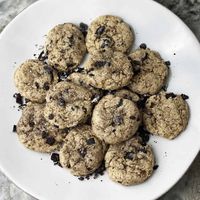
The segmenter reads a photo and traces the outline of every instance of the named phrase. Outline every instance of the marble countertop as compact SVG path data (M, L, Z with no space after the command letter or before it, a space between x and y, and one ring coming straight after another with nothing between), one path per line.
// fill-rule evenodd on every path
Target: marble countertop
M163 196L158 199L161 200L200 200L200 152L187 172L175 186ZM194 32L200 42L200 0L155 0L167 7L180 17L191 29ZM37 0L0 0L0 33L8 23L19 13L25 8ZM9 181L7 177L0 172L0 200L36 200L34 198L24 192L20 189L14 184L10 181Z

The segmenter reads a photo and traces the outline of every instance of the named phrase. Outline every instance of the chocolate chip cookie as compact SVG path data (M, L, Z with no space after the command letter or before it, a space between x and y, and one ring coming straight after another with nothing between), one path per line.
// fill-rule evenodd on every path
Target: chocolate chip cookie
M131 63L127 56L119 52L115 52L111 55L99 54L91 55L86 62L84 66L84 69L87 74L87 79L86 79L88 83L89 84L97 88L107 90L113 90L121 88L129 84L131 79L133 75L133 72Z
M101 16L97 18L93 21L89 27L88 32L86 39L86 45L88 50L90 54L103 53L107 52L105 53L107 54L111 52L118 51L124 53L128 52L133 43L134 38L134 34L132 30L128 24L123 21L120 17L108 15L104 15L106 16Z
M46 94L49 89L56 83L58 82L58 78L56 73L53 69L43 62L36 59L30 59L21 64L16 70L14 76L14 78L15 84L18 90L21 94L23 96L31 101L41 103L45 101Z
M87 125L82 125L84 126L74 128L70 131L65 139L65 142L63 146L60 151L60 162L63 167L68 168L71 170L72 174L78 176L82 176L90 174L96 170L100 165L104 157L104 150L101 142L93 135L91 127Z
M147 49L140 48L135 51L129 55L130 60L131 59L135 73L129 86L129 87L132 91L142 95L145 94L152 95L157 93L162 88L166 81L168 74L168 67L158 53L147 48Z
M143 117L144 124L146 129L151 133L160 136L164 137L168 139L172 139L178 136L186 127L188 123L189 117L189 108L187 103L181 95L176 95L172 93L168 93L162 92L157 95L154 95L149 98L146 102Z
M114 181L124 185L129 185L138 184L143 182L152 175L154 163L154 155L152 150L150 146L149 145L143 146L141 144L141 140L138 138L131 138L131 139L119 144L111 145L110 146L105 156L105 162L106 168L108 172L109 177Z
M45 105L43 104L38 104L34 103L34 104L29 102L25 108L23 110L22 115L17 125L17 134L20 142L27 148L36 151L40 152L47 153L57 150L59 150L63 142L63 140L66 136L67 134L65 130L60 130L56 127L51 125L44 117L44 109Z
M103 141L104 141L109 144L112 144L119 143L128 139L133 136L136 132L140 123L140 113L135 103L127 99L125 99L112 95L108 95L103 97L95 107L93 111L92 118L92 128L94 133L97 137Z
M57 126L62 129L64 128L71 127L75 126L80 123L85 122L90 114L91 114L92 104L91 102L92 94L90 91L83 87L70 82L63 81L58 83L47 93L46 102L45 112L44 113L47 120L52 124Z
M48 56L48 60L49 64L53 66L57 69L62 71L71 70L78 66L82 60L86 52L86 48L83 34L82 33L76 25L69 23L63 23L65 24L60 24L56 26L52 29L49 32L46 39L45 47L45 51Z

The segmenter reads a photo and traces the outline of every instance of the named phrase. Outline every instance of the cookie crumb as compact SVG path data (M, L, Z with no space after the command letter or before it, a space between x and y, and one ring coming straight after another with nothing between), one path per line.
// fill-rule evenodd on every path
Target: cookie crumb
M157 170L159 166L160 165L154 165L153 170Z
M15 125L13 125L13 129L12 132L17 132L17 126Z

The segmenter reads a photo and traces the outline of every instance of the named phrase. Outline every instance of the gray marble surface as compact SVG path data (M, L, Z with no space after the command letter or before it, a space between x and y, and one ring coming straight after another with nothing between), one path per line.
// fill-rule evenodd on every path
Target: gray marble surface
M158 200L200 200L200 153L196 158L192 165L187 172L175 186ZM200 0L156 0L160 3L167 7L180 17L191 29L195 34L200 41ZM0 33L8 23L19 13L25 8L37 0L0 0ZM0 200L36 200L34 198L24 192L16 186L10 181L9 181L7 177L0 172Z

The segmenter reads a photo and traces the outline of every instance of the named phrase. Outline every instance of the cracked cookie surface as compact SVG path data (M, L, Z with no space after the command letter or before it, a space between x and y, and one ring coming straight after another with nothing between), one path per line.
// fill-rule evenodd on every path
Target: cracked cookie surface
M89 27L88 32L86 39L86 45L88 50L90 54L103 53L105 52L108 53L112 52L117 51L124 53L128 52L133 43L134 39L134 34L132 30L128 24L124 22L121 18L117 17L118 16L104 15L106 16L101 16L97 18L93 21Z
M82 125L84 126L74 128L70 130L70 131L65 139L65 142L60 152L60 162L63 167L68 168L71 170L72 174L78 176L82 176L90 174L96 170L101 164L103 160L104 156L104 151L103 147L102 142L93 135L91 127L87 125Z
M168 139L172 139L178 136L186 127L188 123L189 117L189 108L187 102L183 99L181 95L176 95L172 93L169 93L161 92L157 95L154 95L147 99L143 115L143 120L145 128L151 133L160 136L164 137Z
M56 127L51 125L44 117L44 109L45 105L44 104L28 103L26 107L23 110L22 115L17 125L17 134L20 142L27 148L36 151L40 152L47 153L57 150L59 150L67 133L63 130L60 130Z
M131 138L131 139L119 144L111 145L110 146L105 156L105 165L108 172L109 177L114 181L124 185L129 185L138 184L143 182L148 178L150 177L153 171L154 161L154 155L152 150L150 146L149 145L143 146L142 147L141 142L139 138Z
M91 102L92 94L90 91L85 88L74 83L69 82L65 81L64 81L57 83L48 93L46 99L47 103L46 104L45 111L44 113L47 120L52 124L58 126L62 129L72 127L77 125L86 121L89 115L91 114L92 104Z
M65 24L60 24L56 26L52 29L49 32L46 39L45 46L45 51L48 56L48 60L49 64L53 66L57 69L61 71L64 71L71 70L78 66L81 62L86 52L86 48L83 34L81 32L77 26L73 24L69 23L63 23Z
M135 103L127 99L125 99L112 95L108 95L104 97L103 97L95 107L93 111L92 118L92 128L95 135L100 139L104 141L109 144L113 144L121 142L126 140L133 136L136 132L140 123L140 113Z
M21 64L16 70L14 76L14 78L15 84L17 88L21 95L30 100L34 102L36 102L41 103L45 101L46 94L49 89L56 83L58 82L58 77L56 73L53 69L43 62L36 59L30 59Z
M100 54L90 55L84 66L84 69L87 74L87 79L86 79L88 83L89 84L97 88L107 90L113 90L121 88L129 84L131 79L133 75L133 72L131 63L127 56L119 52L115 52L110 55Z
M142 95L146 94L148 95L152 95L157 93L164 85L166 81L169 71L168 73L168 68L167 66L158 53L147 48L148 49L144 49L140 48L142 49L138 49L129 55L129 57L132 61L133 67L135 70L135 74L132 79L130 84L129 87L132 91Z

